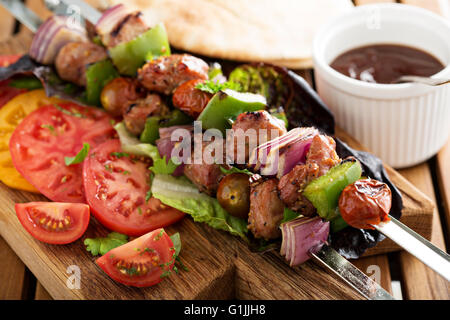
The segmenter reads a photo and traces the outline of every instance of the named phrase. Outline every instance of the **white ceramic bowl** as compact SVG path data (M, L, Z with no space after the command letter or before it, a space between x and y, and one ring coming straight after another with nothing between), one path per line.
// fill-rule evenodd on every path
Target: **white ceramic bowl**
M411 166L424 161L435 155L448 139L450 132L450 85L433 87L417 84L375 84L352 79L332 69L329 65L337 56L351 49L371 44L401 44L421 49L435 56L447 67L433 77L439 78L450 78L450 21L426 10L401 4L384 4L382 5L369 5L357 7L331 21L318 32L314 40L313 51L316 83L319 95L335 114L337 125L343 128L367 147L384 161L394 167L399 168Z

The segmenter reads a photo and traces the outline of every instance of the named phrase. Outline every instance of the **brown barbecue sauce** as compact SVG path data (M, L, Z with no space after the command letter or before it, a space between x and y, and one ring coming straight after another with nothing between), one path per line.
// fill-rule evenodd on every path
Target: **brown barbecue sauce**
M401 45L383 44L377 44L356 48L348 51L340 55L331 63L331 67L341 73L352 78L368 82L388 84L394 82L399 77L404 75L431 76L446 68L440 61L428 53L416 48Z

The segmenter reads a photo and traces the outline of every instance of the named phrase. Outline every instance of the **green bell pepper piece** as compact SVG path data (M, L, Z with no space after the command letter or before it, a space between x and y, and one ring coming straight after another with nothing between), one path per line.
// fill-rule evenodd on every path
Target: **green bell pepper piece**
M86 71L86 102L91 105L101 106L100 98L101 92L104 86L109 82L115 78L119 77L119 75L113 64L111 60L107 59L102 61L97 62L89 66Z
M171 53L167 34L163 24L160 23L129 42L119 44L109 50L109 53L115 65L121 74L131 76L135 76L138 69L147 61L160 56L169 55Z
M351 184L360 179L362 173L362 169L359 161L352 162L348 161L349 162L344 162L332 168L324 175L312 181L304 190L303 194L313 205L317 210L319 216L327 220L332 220L338 216L338 210L337 212L339 196L347 185Z
M202 127L205 129L210 129L214 128L220 130L225 135L227 129L232 128L229 121L235 119L240 114L249 111L253 111L264 110L266 107L266 99L261 95L249 93L242 93L229 89L225 89L220 91L214 95L197 119L197 121L202 121Z
M330 228L332 233L338 232L339 231L347 227L348 225L342 217L339 212L337 212L338 216L331 220L330 223ZM339 211L338 208L337 211Z
M141 134L140 138L140 142L154 144L157 139L159 139L159 128L164 127L169 127L177 125L183 125L188 124L193 122L193 119L188 116L184 113L177 109L174 109L169 115L165 116L152 116L147 118L144 130Z

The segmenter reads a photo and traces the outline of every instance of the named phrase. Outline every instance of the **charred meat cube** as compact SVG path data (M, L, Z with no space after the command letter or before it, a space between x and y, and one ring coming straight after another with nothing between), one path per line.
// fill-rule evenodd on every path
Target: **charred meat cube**
M216 196L220 181L225 175L220 168L222 166L226 168L229 167L225 164L224 157L225 148L223 139L211 142L202 142L202 159L195 159L194 150L192 153L191 163L184 166L184 173L188 179L196 185L200 191L212 196ZM222 154L215 154L214 149L214 143L222 144ZM205 154L210 154L212 158L208 161L205 161Z
M311 176L317 175L319 169L316 164L309 164L307 165L297 165L287 174L280 179L278 186L280 199L285 203L285 205L289 208L300 213L305 216L311 216L315 214L315 209L311 203L302 195L302 191L306 186Z
M234 162L238 164L248 163L249 157L254 148L262 144L286 133L287 131L283 122L269 114L267 111L261 110L262 111L250 112L246 112L239 115L232 125L232 134L227 135L227 144L234 146Z
M306 158L306 163L295 166L292 170L281 178L278 187L280 197L289 208L306 216L310 216L314 214L315 210L311 203L304 197L302 193L307 184L313 180L323 175L333 167L341 162L335 150L336 144L333 138L323 135L316 135L313 139Z
M138 79L142 86L151 91L156 91L168 95L172 93L177 87L188 80L199 79L204 80L208 79L208 65L202 59L186 54L173 54L169 56L164 56L149 62L138 70Z
M187 114L193 118L196 119L207 105L212 96L212 94L195 88L197 84L203 83L205 80L198 79L194 79L185 82L176 88L173 95L172 100L174 106Z
M55 61L55 65L57 72L61 79L71 82L80 86L86 86L86 76L85 76L87 65L104 60L108 57L104 48L93 43L89 42L72 42L65 45L59 52Z
M256 238L273 239L278 238L281 234L279 227L281 221L282 221L284 213L284 204L279 198L277 189L278 181L275 177L264 181L260 179L251 184L250 199L250 211L248 221L248 227Z
M119 21L109 33L103 34L101 36L102 43L108 48L112 48L118 45L118 44L131 41L145 32L149 29L149 27L144 20L142 13L138 11L139 12L133 12L128 14Z
M322 135L316 135L311 144L310 150L308 151L306 164L317 164L319 168L318 174L315 178L319 177L323 175L327 172L333 167L341 162L341 160L336 152L336 143L333 138L328 136Z
M168 112L168 109L158 94L149 94L144 98L131 103L126 111L123 115L124 122L127 129L133 134L138 135L144 130L147 117L151 115L163 115Z

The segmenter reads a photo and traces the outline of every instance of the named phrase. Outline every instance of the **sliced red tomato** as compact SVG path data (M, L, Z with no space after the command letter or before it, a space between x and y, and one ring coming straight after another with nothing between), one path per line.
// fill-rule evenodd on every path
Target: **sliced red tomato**
M146 287L154 285L160 282L173 268L175 260L175 249L172 241L163 229L157 229L117 248L113 249L95 261L102 269L109 276L116 281L129 286L142 287Z
M104 112L96 108L80 106L72 103L64 103L64 104L44 106L29 114L17 127L12 134L9 145L12 161L18 172L40 192L50 199L57 202L85 203L82 176L82 163L66 166L64 158L75 156L82 148L84 143L88 143L91 149L108 139L112 138L115 132L111 124L111 118Z
M93 214L103 225L112 230L128 235L137 236L162 227L167 226L181 219L185 214L178 210L164 205L157 199L152 197L146 201L146 195L150 188L150 180L149 161L144 158L130 155L123 155L119 139L106 141L93 150L91 155L85 160L83 170L83 179L87 203L91 206Z
M89 223L90 213L89 206L85 204L75 203L39 202L32 202L28 203L19 203L15 205L15 210L19 220L25 229L36 239L49 244L67 244L73 242L81 237L87 229Z

